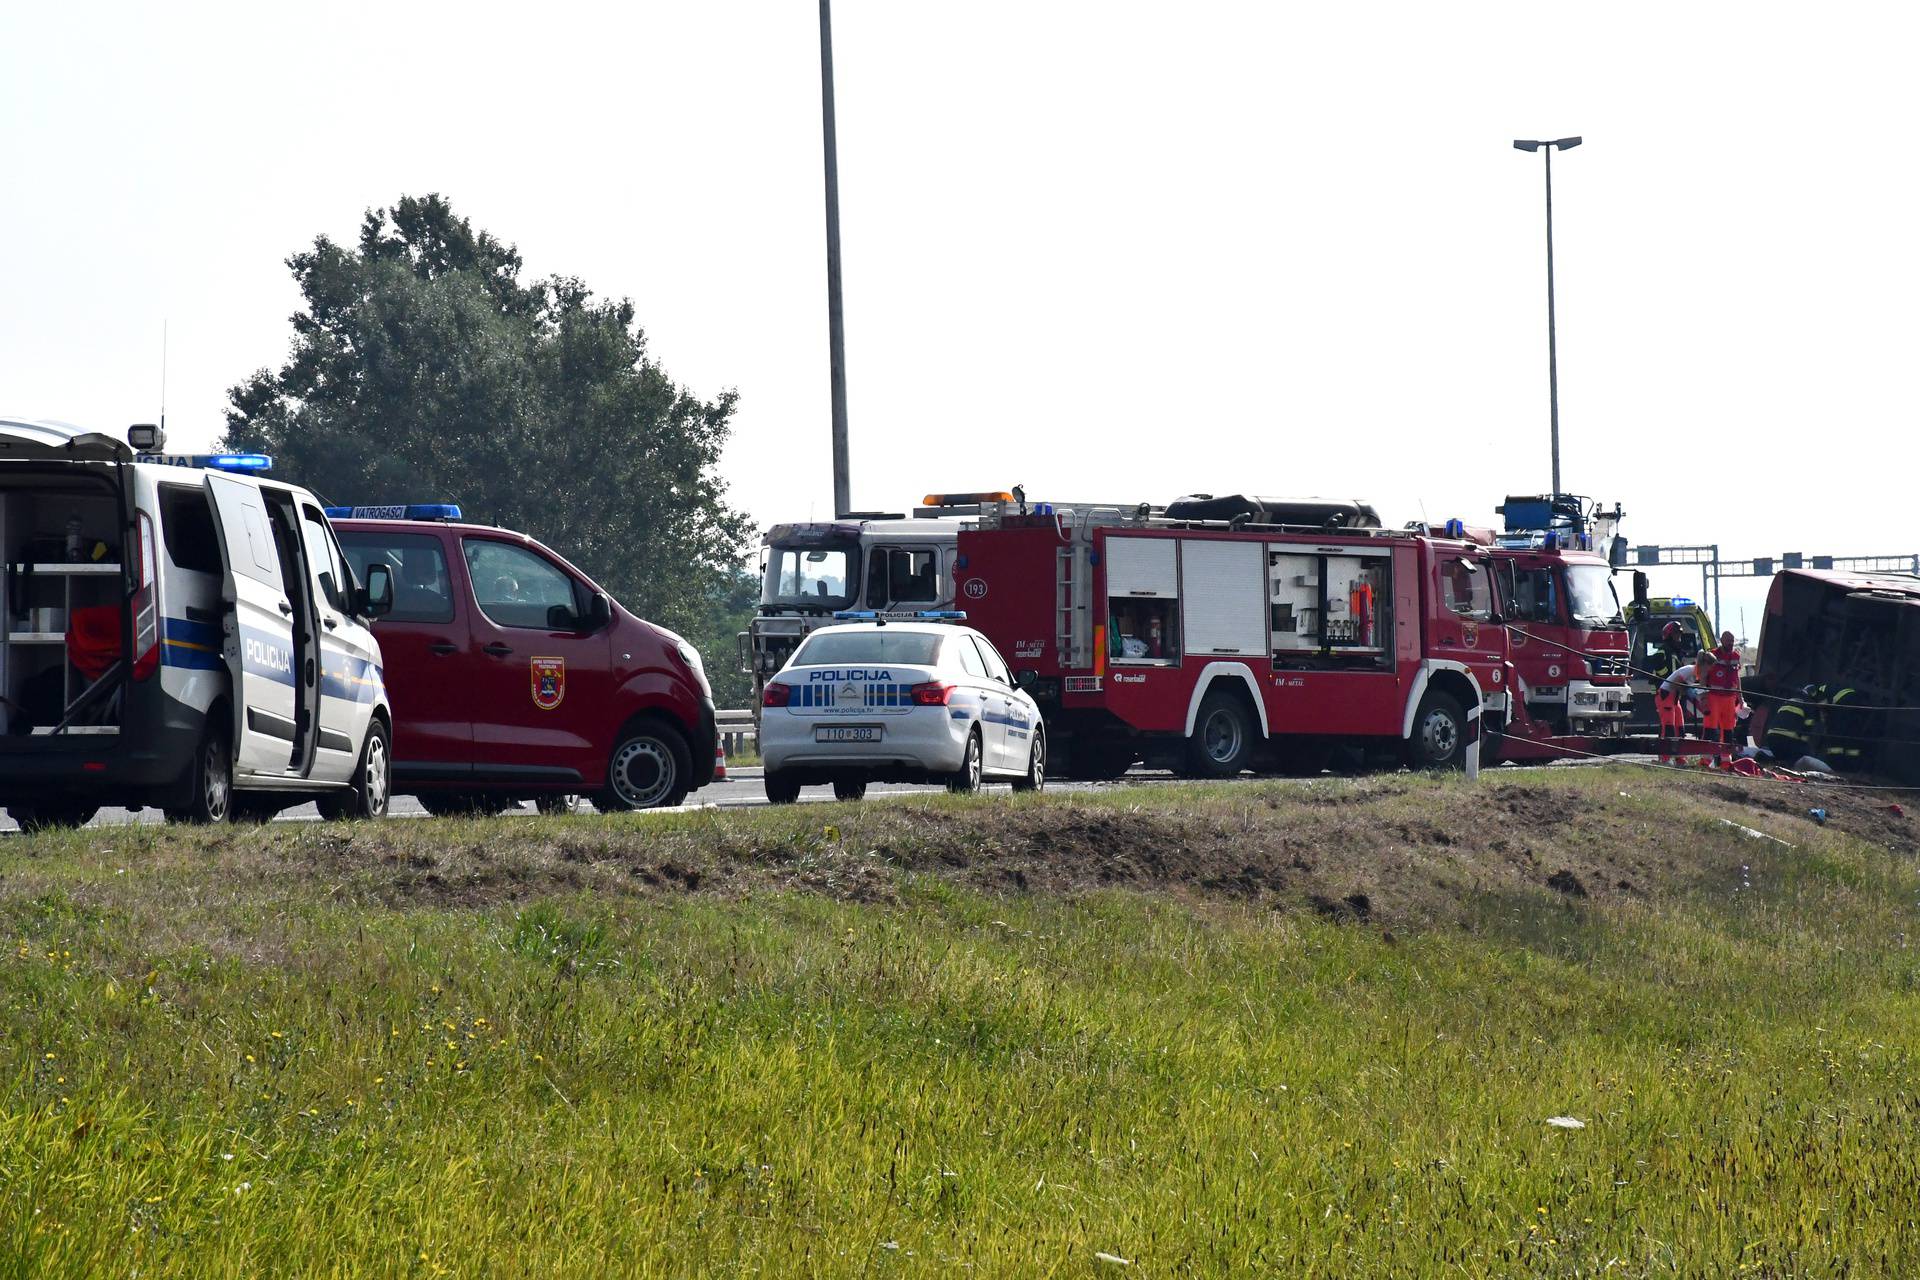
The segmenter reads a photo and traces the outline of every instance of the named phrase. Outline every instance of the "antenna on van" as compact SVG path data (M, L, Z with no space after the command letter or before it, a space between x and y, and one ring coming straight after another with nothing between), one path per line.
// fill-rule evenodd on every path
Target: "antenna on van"
M168 320L163 317L163 343L160 400L159 425L163 438L165 427L168 362Z

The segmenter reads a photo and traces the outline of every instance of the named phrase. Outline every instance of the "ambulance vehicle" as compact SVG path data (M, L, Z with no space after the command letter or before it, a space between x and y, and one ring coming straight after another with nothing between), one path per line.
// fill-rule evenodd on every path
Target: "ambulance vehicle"
M350 573L318 500L310 492L266 478L271 459L253 454L169 456L157 427L135 426L126 441L61 423L0 419L0 802L23 828L82 825L102 806L160 807L171 819L205 823L266 817L289 805L316 800L325 817L380 817L387 811L392 719L371 622L390 602L391 581L384 570L362 579Z
M395 693L394 786L436 814L493 814L530 798L546 812L565 812L580 795L607 811L679 805L689 793L715 780L717 741L714 705L700 653L680 636L631 614L576 567L525 533L463 521L457 505L329 508L348 559L358 573L390 573L394 586L393 606L375 626Z
M926 611L898 621L867 611L842 611L835 623L817 628L800 644L791 662L763 687L760 741L767 797L774 803L792 803L805 785L832 784L837 799L859 799L873 781L943 781L955 792L975 792L988 778L1006 778L1017 791L1040 790L1046 777L1046 735L1036 701L1015 684L1007 664L986 637L964 624L964 612Z

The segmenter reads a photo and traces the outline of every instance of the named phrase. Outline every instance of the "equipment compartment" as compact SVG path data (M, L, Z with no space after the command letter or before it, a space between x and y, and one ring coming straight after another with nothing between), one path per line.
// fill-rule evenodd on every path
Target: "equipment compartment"
M49 734L70 719L61 733L117 733L119 698L110 696L92 700L75 714L75 703L123 656L126 596L121 560L119 502L101 476L83 475L34 477L32 483L0 487L0 680L0 732L13 736Z

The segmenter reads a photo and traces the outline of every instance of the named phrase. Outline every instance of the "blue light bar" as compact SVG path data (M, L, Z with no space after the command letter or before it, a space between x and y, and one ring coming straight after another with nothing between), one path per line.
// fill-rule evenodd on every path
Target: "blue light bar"
M844 610L835 612L832 616L837 620L876 620L881 616L877 611L869 610Z
M136 463L241 472L264 472L271 469L273 461L269 455L249 453L231 453L200 455L145 453L135 456Z
M455 504L406 504L375 506L335 506L325 508L325 514L331 519L371 519L433 521L456 521L462 518L461 508Z
M1670 606L1677 609L1689 609L1694 606L1694 602L1691 598L1683 596L1675 596L1670 599Z
M918 618L930 620L965 621L968 615L965 611L953 610L938 610L936 611L919 611L911 615Z

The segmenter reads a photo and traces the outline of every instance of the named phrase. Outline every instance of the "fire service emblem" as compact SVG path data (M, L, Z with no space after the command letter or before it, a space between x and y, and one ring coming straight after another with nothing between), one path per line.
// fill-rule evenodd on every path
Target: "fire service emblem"
M543 710L552 710L558 707L564 699L566 683L565 660L559 657L534 657L530 659L532 700L537 707Z

